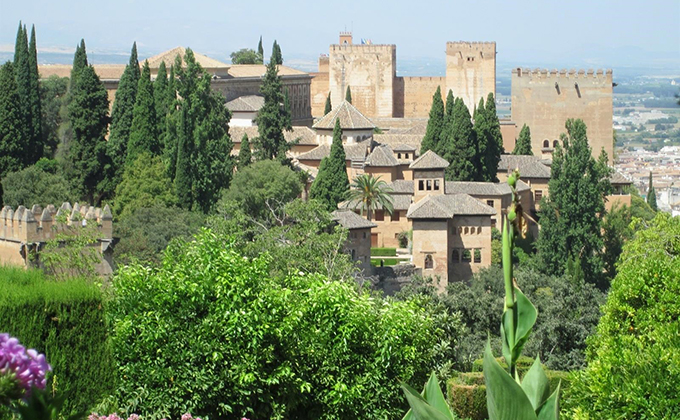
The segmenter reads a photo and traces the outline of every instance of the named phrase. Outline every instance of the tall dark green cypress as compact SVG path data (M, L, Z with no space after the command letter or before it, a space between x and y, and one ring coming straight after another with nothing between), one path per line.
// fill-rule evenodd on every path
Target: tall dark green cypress
M259 41L258 45L258 49L257 52L260 60L260 64L263 64L264 54L263 46L262 41L262 37L261 35Z
M350 87L348 84L346 91L345 97L345 101L349 102L351 105L352 101L352 96Z
M182 108L179 112L179 122L177 132L177 152L176 173L174 178L175 190L178 199L178 203L182 208L191 209L193 205L191 163L192 147L189 130L190 123L188 114L189 112L186 108Z
M451 90L449 90L447 94L445 110L445 114L444 121L445 126L448 125L449 121L453 118L454 107L455 103L455 98Z
M325 102L324 115L325 115L332 111L331 95L330 92L329 92Z
M89 203L98 204L105 192L106 184L104 169L107 164L106 143L105 138L109 121L108 111L109 107L108 95L104 86L92 66L86 66L78 71L71 88L71 100L68 106L68 114L73 130L73 139L70 144L67 159L67 169L66 173L76 191Z
M474 119L475 121L474 126L477 143L478 154L476 164L478 169L477 180L485 182L498 182L497 170L503 148L499 121L497 116L493 94L489 93L485 107L483 98L480 98L479 106L475 110Z
M27 34L26 29L20 22L17 34L14 57L14 68L21 112L20 117L22 121L21 129L23 133L22 137L26 139L26 147L22 152L22 166L28 166L35 162L35 149L37 145L34 139L33 126L33 120L31 104L31 74Z
M489 161L487 162L487 166L492 169L493 173L492 178L496 179L496 171L498 163L500 160L500 155L504 153L504 148L502 135L499 118L498 118L495 99L493 94L489 93L487 97L486 108L487 118L490 123L491 144L494 152L489 155Z
M27 146L28 140L22 127L23 121L21 117L21 111L20 102L13 62L8 62L0 68L0 178L8 173L20 170L23 166L23 154Z
M165 106L168 110L166 114L166 122L164 136L164 159L166 164L167 174L170 179L174 180L176 174L177 154L178 150L177 145L179 120L180 115L177 109L177 101L176 78L174 66L171 65L168 81L165 94Z
M163 142L166 126L166 118L168 111L166 98L167 94L167 85L168 83L166 66L164 61L161 60L155 81L153 82L154 100L157 122L157 130L159 139Z
M650 208L656 212L658 209L655 190L653 184L653 175L651 171L650 172L649 177L649 181L647 197L647 203L650 207Z
M420 153L421 155L430 150L436 151L438 147L444 126L444 114L445 112L444 105L441 94L441 88L439 86L434 94L428 121L426 133L422 141Z
M278 65L282 65L283 63L282 53L279 45L275 39L272 49L272 54L270 58L270 62L271 61Z
M333 211L337 209L339 203L346 199L349 191L349 181L346 169L346 156L342 142L342 131L339 120L340 119L336 119L333 135L333 141L331 146L330 155L324 158L320 165L318 174L310 189L310 198L322 202L329 211Z
M252 156L249 139L247 133L244 133L242 138L239 152L238 157L238 169L241 170L248 166L252 163Z
M531 142L531 135L529 125L528 127L525 123L520 131L518 139L513 152L514 155L533 155L532 147Z
M446 180L463 181L473 181L477 179L478 171L476 138L470 114L468 109L461 98L456 98L453 105L452 114L449 118L445 128L440 150L438 154L451 163L445 172Z
M120 79L111 113L111 118L110 135L108 143L108 152L112 163L111 172L109 176L112 185L117 185L122 177L127 157L127 146L129 142L129 138L140 75L136 43L133 44L129 61Z
M80 43L76 48L70 78L70 87L72 87L76 78L78 77L79 72L88 66L88 61L86 51L86 46L83 38Z
M31 32L30 40L28 48L28 57L30 77L29 106L31 111L32 125L32 147L33 155L31 160L31 164L37 162L44 154L44 144L42 132L42 110L40 94L40 88L37 57L37 47L36 40L35 27L33 24Z
M285 100L282 89L282 85L275 61L272 59L267 66L266 72L262 82L260 90L264 97L264 103L256 118L259 135L253 141L256 160L276 159L283 162L287 162L286 152L290 149L291 145L286 141L283 131L288 126L285 112L282 106Z
M158 134L158 125L155 108L153 85L151 81L148 61L145 61L139 81L136 100L133 112L133 119L130 131L129 142L127 148L127 164L131 166L140 154L147 154L151 156L158 156L161 152L161 147Z

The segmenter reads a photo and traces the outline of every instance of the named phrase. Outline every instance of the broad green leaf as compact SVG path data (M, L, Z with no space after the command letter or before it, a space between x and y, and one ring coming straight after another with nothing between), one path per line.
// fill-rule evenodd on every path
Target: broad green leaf
M488 340L484 354L483 369L484 376L487 389L487 404L489 420L538 420L531 403L520 386L498 363L493 356L489 342Z
M549 381L540 363L540 357L537 357L532 366L522 380L521 386L533 407L535 411L547 400L550 395L550 390Z
M540 408L538 412L538 420L559 420L559 397L561 385L561 380L556 389L553 393L545 402Z
M411 408L412 413L414 420L452 420L453 416L442 413L428 404L422 396L413 388L406 384L402 384L401 386L405 394Z
M506 332L507 330L505 326L507 324L509 327L509 312L505 311L502 316L501 327L501 335L502 349L502 353L505 359L509 369L513 363L512 354L511 348L514 347L514 344L509 343L509 338Z
M439 411L443 414L447 415L451 420L453 419L450 409L442 392L437 378L433 371L431 375L425 386L424 393L424 397L427 402L434 408Z
M518 359L536 321L537 317L537 311L533 304L528 299L518 288L515 288L517 314L515 340L514 347L512 349L512 353L514 360Z

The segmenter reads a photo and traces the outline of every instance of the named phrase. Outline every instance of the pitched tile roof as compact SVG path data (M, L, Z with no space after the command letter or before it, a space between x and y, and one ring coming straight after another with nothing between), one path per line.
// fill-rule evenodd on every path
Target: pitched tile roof
M498 167L498 172L506 172L518 168L520 173L520 177L525 178L550 178L551 172L550 168L542 162L540 158L536 156L518 155L501 155Z
M491 216L497 213L492 207L482 203L468 194L452 194L450 195L431 195L410 206L406 217L413 219L446 219L451 218L457 215L486 215Z
M614 171L610 177L610 181L612 185L631 185L633 181L630 181L623 175L619 172L618 171Z
M229 66L228 74L234 78L261 77L266 73L266 65L260 64L239 64ZM282 65L277 66L279 76L308 75L308 73Z
M179 55L183 60L186 53L186 48L180 46L146 59L149 63L150 68L158 68L161 62L165 62L165 64L168 68L175 63L175 58ZM196 62L200 64L204 68L228 68L230 65L219 61L197 52L193 51Z
M374 167L389 167L398 166L399 162L394 156L392 149L388 146L383 145L374 148L367 158L367 165Z
M376 127L374 123L360 112L360 111L347 101L343 101L340 105L336 107L330 112L316 122L313 126L313 128L322 129L333 129L335 126L336 119L340 119L340 125L342 129L373 129Z
M384 133L382 134L374 134L372 139L376 142L380 144L385 144L391 146L393 150L397 150L396 147L400 146L404 146L412 148L416 151L420 150L423 135L402 134Z
M409 194L414 195L414 181L410 180L396 180L391 183L387 186L393 190L393 194Z
M377 227L375 223L369 221L365 218L359 215L348 209L340 209L332 212L333 220L336 220L343 227L347 229L363 229Z
M321 160L326 157L330 155L330 146L326 145L321 145L307 152L301 154L296 158L299 160Z
M467 194L471 195L500 196L512 194L510 186L506 183L475 182L455 181L445 181L445 190L446 194Z
M98 75L101 80L115 80L120 79L125 69L126 65L122 64L94 64L93 66L97 75ZM38 66L40 78L45 79L53 75L60 77L69 77L72 69L72 65L52 64L47 65L42 65Z
M293 131L288 131L284 130L284 137L289 143L299 139L297 144L304 145L317 145L316 137L316 133L308 127L304 126L293 126ZM258 126L241 127L235 126L229 128L229 133L231 138L234 143L240 143L244 133L246 133L251 140L259 135Z
M413 152L417 150L418 149L414 146L401 143L394 146L392 146L392 150L396 152Z
M301 154L296 158L299 160L321 160L325 157L330 155L331 146L325 145L321 145L305 153ZM359 143L360 144L344 145L345 152L347 160L364 160L366 156L366 145Z
M225 106L232 112L236 111L237 112L241 111L248 112L255 112L260 110L264 104L264 97L257 95L245 95L232 100L226 103Z
M399 210L404 211L408 210L412 203L412 196L405 194L391 194L393 210ZM353 209L360 208L360 202L357 200L352 200L350 201L345 201L340 203L339 206L341 208ZM383 208L380 204L377 209L382 210Z
M449 166L449 162L444 159L431 150L429 150L409 165L409 168L414 169L444 169Z

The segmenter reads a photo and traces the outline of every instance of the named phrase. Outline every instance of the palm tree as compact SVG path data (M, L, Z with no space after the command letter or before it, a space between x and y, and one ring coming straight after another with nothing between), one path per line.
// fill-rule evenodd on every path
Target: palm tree
M381 208L391 214L393 211L393 201L391 195L392 189L388 187L386 182L380 179L380 176L374 177L369 174L364 174L356 176L351 185L348 201L355 209L360 207L362 217L367 210L367 220L372 220L372 211Z

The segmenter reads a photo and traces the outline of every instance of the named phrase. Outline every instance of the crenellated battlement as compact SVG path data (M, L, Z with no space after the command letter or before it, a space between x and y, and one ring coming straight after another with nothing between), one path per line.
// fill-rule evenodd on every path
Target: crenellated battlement
M98 207L77 204L72 205L66 201L58 209L53 205L49 205L43 209L40 205L33 205L30 210L24 206L20 206L15 210L9 206L5 206L0 212L0 241L24 243L34 243L43 242L53 239L59 234L65 233L70 234L77 234L79 228L95 225L101 240L112 240L112 214L108 204L102 209Z
M342 44L344 45L336 44L330 45L330 50L331 54L335 52L340 53L388 53L393 54L396 50L396 44Z
M581 79L606 80L611 80L612 76L612 69L587 69L589 70L581 69L563 69L559 70L555 69L550 70L538 68L534 69L526 68L516 68L512 70L512 78L517 77L535 79L549 79L558 78Z
M446 43L446 53L451 54L463 51L469 51L491 52L495 52L496 48L496 42L472 41L450 41Z

